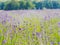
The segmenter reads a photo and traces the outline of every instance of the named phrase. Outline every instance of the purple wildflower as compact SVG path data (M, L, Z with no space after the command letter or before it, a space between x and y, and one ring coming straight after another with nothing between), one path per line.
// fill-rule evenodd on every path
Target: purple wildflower
M2 43L4 44L8 41L5 40L4 39Z
M60 45L60 42L58 42L58 45Z
M54 42L50 42L50 45L54 45Z
M60 27L60 22L58 22L58 27Z
M50 20L50 16L46 16L45 15L44 20Z
M41 33L36 32L37 37L41 37L40 38L42 37Z

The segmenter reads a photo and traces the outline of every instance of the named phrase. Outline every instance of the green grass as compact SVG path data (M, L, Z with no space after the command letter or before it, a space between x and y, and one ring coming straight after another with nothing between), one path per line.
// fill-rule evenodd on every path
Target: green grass
M50 42L54 42L54 45L58 45L58 42L60 42L60 35L58 34L58 30L60 30L60 29L57 24L59 21L60 23L60 20L57 18L53 18L48 21L48 20L45 21L41 23L41 22L39 21L42 20L36 17L32 17L30 18L24 17L23 23L22 23L18 26L14 27L14 30L11 24L9 24L9 27L7 27L8 25L8 21L5 25L7 25L7 26L4 26L1 22L0 27L0 45L41 45L41 43L44 45L51 45ZM38 35L42 35L42 36L40 39L39 36L38 37L36 33L41 33ZM41 24L43 25L43 27L40 25ZM51 28L51 29L50 30L50 28ZM4 42L4 40L5 40L5 41Z

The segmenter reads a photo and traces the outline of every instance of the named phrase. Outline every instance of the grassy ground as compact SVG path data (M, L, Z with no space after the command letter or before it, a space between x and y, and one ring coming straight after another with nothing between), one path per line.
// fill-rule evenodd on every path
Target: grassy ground
M51 11L49 14L49 12L44 15L44 13L43 15L44 11L42 11L40 16L40 13L39 11L36 12L34 12L33 10L31 14L30 10L28 13L25 11L26 12L22 11L21 12L16 14L15 11L11 12L13 11L9 12L10 11L6 12L1 12L0 17L0 45L60 45L59 42L60 44L60 18L58 14L60 14L55 12L55 15L53 10L53 14ZM39 12L39 13L36 13L38 12ZM52 15L49 15L50 14Z

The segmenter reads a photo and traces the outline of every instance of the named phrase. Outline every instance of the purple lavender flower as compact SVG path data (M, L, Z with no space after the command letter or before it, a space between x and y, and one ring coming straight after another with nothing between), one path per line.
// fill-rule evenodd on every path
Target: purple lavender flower
M60 25L60 22L57 23Z
M54 45L54 42L50 42L50 45Z
M58 42L58 45L60 45L60 42Z
M41 33L36 32L36 36L40 38L42 37Z
M4 20L3 19L2 24L6 24L6 20Z
M45 15L44 20L50 20L50 16L48 16L50 15L46 16Z
M8 41L5 40L4 39L2 43L4 44Z
M58 22L58 27L60 27L60 22Z

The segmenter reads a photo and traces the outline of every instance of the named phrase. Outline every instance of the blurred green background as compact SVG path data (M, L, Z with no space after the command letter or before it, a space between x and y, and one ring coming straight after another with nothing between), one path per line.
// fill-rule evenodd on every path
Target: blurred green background
M58 0L0 0L0 10L26 10L27 8L27 10L31 9L35 10L44 9L60 9L60 1Z

